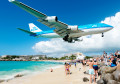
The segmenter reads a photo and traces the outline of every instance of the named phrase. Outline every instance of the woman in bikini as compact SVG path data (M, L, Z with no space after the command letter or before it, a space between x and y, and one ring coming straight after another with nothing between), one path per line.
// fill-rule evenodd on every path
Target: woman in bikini
M69 66L70 67L68 63L67 63L65 68L66 70L65 69L66 73L66 76L68 72L70 74Z
M94 68L95 77L97 74L97 79L98 77L98 64L95 58L93 65L93 70Z

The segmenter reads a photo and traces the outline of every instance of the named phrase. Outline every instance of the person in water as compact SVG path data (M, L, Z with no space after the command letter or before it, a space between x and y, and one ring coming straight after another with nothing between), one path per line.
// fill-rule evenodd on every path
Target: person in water
M98 79L98 64L96 59L94 59L93 67L95 75L96 77L96 74Z
M93 63L94 63L92 59L89 59L91 60L86 63L89 65L89 69L90 79L90 84L92 83L92 75L94 79L94 82L96 82L95 79L95 75L94 77L95 72L94 74Z

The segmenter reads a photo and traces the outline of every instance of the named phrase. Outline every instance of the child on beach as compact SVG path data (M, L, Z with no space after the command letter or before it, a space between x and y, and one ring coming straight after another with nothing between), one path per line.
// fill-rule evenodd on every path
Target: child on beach
M51 72L53 72L53 69L51 67Z

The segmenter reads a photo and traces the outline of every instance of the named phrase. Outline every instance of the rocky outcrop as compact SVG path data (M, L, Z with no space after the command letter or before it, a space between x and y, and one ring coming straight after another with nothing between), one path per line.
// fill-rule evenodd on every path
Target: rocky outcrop
M114 81L115 80L119 82L120 82L120 71L116 70L115 72L113 72Z
M6 80L0 80L0 83L4 82Z
M97 84L105 84L103 80L104 79L101 79L97 81Z
M17 74L17 75L13 77L15 78L24 76L21 74Z
M109 80L113 80L113 75L109 73L108 73L104 75L103 79L106 84Z
M114 80L110 80L106 83L109 84L120 84L116 81Z
M116 67L114 67L103 66L98 70L99 76L100 74L102 78L103 76L104 78L105 74L109 73L113 73L116 69Z
M97 81L97 84L120 84L120 70L117 69L117 67L114 67L102 66L99 71L101 73L101 77L100 80Z
M89 70L88 70L82 73L86 74L89 74Z
M105 72L106 73L113 73L116 69L118 67L106 67Z
M88 82L90 80L86 77L84 77L83 80L84 82Z

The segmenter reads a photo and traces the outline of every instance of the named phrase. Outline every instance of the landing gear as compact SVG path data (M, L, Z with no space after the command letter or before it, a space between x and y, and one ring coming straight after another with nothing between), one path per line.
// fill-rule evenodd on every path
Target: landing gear
M68 42L71 43L72 43L73 39L72 38L68 38Z
M63 39L64 41L68 41L68 39L69 35L67 34Z
M73 38L74 41L78 41L79 42L83 41L83 38Z
M104 37L104 33L102 33L102 37Z
M67 35L62 39L65 41L69 41L67 42L72 43L73 41L73 39L68 37L70 36L68 35Z

